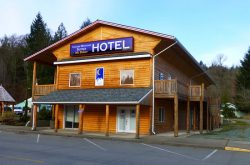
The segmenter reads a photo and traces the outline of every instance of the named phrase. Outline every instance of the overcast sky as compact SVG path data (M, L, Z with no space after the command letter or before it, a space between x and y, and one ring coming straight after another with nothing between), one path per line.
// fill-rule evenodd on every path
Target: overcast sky
M239 65L241 60L248 49L250 45L250 1L246 0L158 0L151 1L143 0L0 0L0 36L16 34L21 35L26 34L30 32L30 26L36 15L40 11L44 20L52 32L56 31L60 23L63 22L69 34L79 29L82 22L88 17L93 21L99 19L136 27L172 35L178 38L194 57L199 61L201 60L209 66L215 60L217 55L222 54L227 57L224 63L226 66Z

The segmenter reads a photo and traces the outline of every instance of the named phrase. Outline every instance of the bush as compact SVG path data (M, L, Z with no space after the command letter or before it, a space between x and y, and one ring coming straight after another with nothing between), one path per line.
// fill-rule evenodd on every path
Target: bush
M6 113L5 111L2 117L1 115L1 119L2 123L9 125L12 125L16 123L16 114L14 112L10 111L6 111Z
M225 103L227 104L222 105L222 114L224 117L225 118L236 118L235 114L236 108L233 104L229 103Z

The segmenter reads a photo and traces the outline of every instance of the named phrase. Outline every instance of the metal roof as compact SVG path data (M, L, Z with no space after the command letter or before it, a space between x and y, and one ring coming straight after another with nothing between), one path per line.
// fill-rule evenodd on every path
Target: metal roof
M0 85L0 102L15 102L15 101L11 95L6 91L2 85Z

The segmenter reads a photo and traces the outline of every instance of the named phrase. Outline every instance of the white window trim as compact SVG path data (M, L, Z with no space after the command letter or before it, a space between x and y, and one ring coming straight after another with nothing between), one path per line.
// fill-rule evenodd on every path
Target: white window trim
M76 72L74 73L69 73L69 87L76 88L77 88L81 87L81 84L82 76L80 72ZM72 77L70 76L74 74L79 74L80 76L80 82L79 86L71 86L70 82L71 78Z
M135 73L134 69L120 69L120 85L123 86L133 86L134 85L135 77ZM132 70L133 72L133 84L122 84L121 81L121 71L123 71L124 70Z
M105 71L104 67L96 67L95 69L95 73L94 77L95 75L94 79L96 82L96 74L97 68L103 68L103 85L96 85L96 83L95 81L95 86L98 86L96 87L100 86L104 86L105 82L104 84L105 75Z

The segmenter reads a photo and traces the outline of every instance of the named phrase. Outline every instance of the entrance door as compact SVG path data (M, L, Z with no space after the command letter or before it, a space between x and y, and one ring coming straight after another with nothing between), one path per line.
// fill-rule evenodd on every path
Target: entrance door
M78 106L72 105L65 105L65 128L78 128L79 123L78 118L78 108L79 110Z
M117 126L117 132L122 132L135 133L136 122L135 119L135 108L133 107L118 107L117 112L117 119L118 123Z

